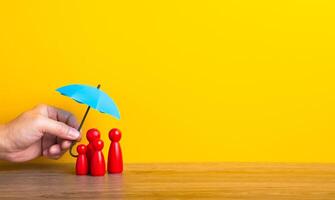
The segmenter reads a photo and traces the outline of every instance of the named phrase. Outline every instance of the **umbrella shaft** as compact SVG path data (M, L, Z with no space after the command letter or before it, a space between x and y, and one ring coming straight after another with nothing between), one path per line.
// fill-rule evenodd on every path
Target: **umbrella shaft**
M78 131L80 131L83 125L89 111L91 107L89 105L88 108L87 108L82 120L79 127L78 126Z
M86 111L84 115L82 120L78 129L78 131L80 131L83 125L89 111L91 107L89 106L88 106ZM102 85L98 84L97 88L100 89L100 86Z

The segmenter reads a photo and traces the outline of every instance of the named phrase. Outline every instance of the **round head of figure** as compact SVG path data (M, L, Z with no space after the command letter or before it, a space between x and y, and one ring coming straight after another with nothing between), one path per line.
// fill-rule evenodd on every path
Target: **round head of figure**
M99 139L94 141L93 142L93 146L96 151L99 151L103 149L104 145L103 141Z
M99 130L98 130L94 128L93 128L89 130L88 129L86 136L88 141L91 142L92 142L97 139L100 139L100 134Z
M113 128L115 129L111 129L109 132L109 137L111 141L115 142L119 142L121 138L121 131L119 129Z
M77 146L77 150L78 154L86 154L86 146L87 145L81 144Z

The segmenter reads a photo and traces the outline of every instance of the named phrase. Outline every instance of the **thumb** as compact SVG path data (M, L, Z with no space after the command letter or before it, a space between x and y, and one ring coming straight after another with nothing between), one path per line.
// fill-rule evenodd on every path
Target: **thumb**
M52 135L56 136L62 139L73 140L80 140L81 136L80 132L74 128L69 126L66 124L62 122L57 121L49 118L44 117L41 123L40 124L41 131L44 133L48 133Z

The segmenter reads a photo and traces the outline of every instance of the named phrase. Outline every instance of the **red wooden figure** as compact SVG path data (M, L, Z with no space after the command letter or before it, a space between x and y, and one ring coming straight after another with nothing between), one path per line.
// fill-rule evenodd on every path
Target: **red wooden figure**
M119 142L121 138L121 134L120 130L116 129L112 129L109 133L109 137L111 141L111 144L109 149L108 160L108 172L111 173L122 173L123 169L123 164L122 153L121 148Z
M92 157L94 152L93 143L94 140L100 139L100 134L99 130L98 130L94 128L93 128L89 130L88 129L86 136L87 139L89 143L87 146L87 151L86 153L88 162L88 166L90 166L91 160ZM90 174L90 170L89 168L89 172Z
M78 156L76 162L76 174L79 175L87 175L88 173L88 164L86 155L86 151L87 149L85 145L81 144L82 145L78 145L77 148Z
M99 139L100 140L97 140L93 141L94 152L91 160L90 171L92 176L104 176L106 172L105 160L102 151L104 145L103 141Z

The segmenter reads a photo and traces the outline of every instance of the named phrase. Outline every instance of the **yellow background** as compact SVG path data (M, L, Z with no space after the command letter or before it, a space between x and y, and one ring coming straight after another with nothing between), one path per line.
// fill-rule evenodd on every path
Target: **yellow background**
M105 1L1 1L0 6L0 93L1 97L0 120L5 122L38 103L47 103L70 110L80 119L86 107L54 92L56 88L71 83L102 84L102 89L111 95L121 110L122 120L118 121L106 115L93 111L89 115L84 128L97 127L103 132L107 151L109 144L107 133L110 128L117 127L123 131L122 145L125 162L178 162L247 161L310 162L335 162L335 74L334 65L335 31L334 27L335 11L334 1L288 0L275 1L257 0L202 1L180 0L158 1L153 0ZM61 161L75 161L67 155Z

